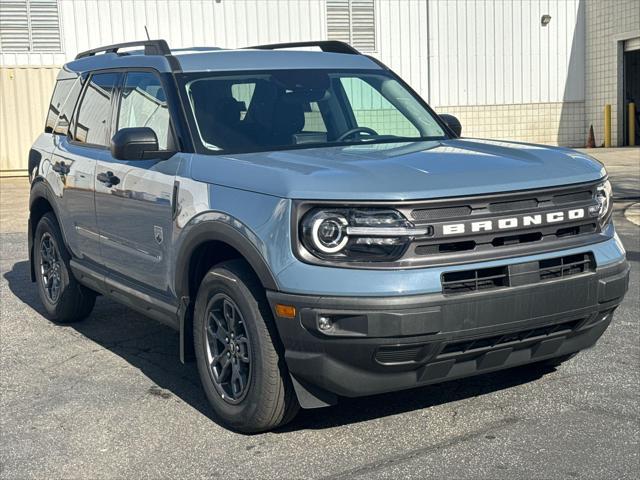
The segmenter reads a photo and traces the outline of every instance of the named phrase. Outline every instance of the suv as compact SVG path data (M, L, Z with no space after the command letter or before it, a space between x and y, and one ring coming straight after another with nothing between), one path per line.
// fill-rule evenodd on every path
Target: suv
M405 83L382 63L336 41L270 45L234 50L214 49L170 50L165 41L157 40L107 46L80 54L60 71L43 132L29 152L30 194L29 249L32 275L49 318L59 322L73 322L90 315L97 295L105 295L180 331L180 360L195 358L205 393L222 424L242 432L266 431L291 420L299 409L335 405L339 398L390 392L526 364L556 365L595 343L608 326L628 287L628 263L612 222L612 192L604 167L589 156L564 148L460 138L460 125L454 117L437 114Z

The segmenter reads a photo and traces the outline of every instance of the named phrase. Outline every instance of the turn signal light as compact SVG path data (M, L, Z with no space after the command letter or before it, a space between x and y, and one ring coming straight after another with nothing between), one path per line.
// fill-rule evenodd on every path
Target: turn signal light
M279 317L288 318L295 318L296 314L296 308L293 306L280 304L276 304L275 308L276 312L276 313Z

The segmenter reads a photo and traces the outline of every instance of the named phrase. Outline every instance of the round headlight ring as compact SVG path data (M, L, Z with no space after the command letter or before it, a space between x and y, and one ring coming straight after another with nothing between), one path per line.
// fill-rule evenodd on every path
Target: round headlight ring
M345 217L338 215L332 215L330 216L321 216L313 221L311 231L311 238L315 248L324 253L333 254L341 251L347 245L349 238L346 233L346 229L348 225L348 221Z

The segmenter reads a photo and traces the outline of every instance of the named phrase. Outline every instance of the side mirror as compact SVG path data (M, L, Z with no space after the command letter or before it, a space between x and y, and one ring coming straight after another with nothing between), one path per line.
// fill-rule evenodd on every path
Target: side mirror
M448 114L441 114L440 117L455 134L459 137L461 136L462 127L460 122L455 116Z
M114 158L120 160L139 160L155 158L167 158L167 152L163 151L159 151L159 146L157 137L154 131L148 127L131 127L118 130L111 140L111 153Z

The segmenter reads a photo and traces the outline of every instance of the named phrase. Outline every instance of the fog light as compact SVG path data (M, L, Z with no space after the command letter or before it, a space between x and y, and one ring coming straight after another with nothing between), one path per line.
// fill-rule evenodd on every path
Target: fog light
M320 316L318 320L318 325L319 329L324 331L328 330L332 328L332 322L330 318L326 316Z

